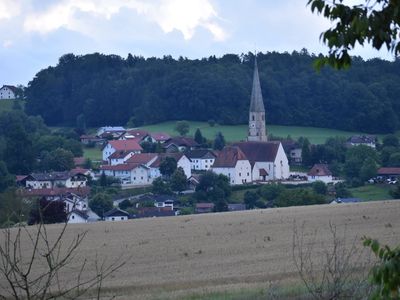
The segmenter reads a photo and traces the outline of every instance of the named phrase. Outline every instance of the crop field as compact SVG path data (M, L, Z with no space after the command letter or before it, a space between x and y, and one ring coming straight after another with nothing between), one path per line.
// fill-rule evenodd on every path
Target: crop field
M268 134L285 138L290 135L294 140L301 136L309 138L310 142L316 144L321 144L325 142L327 138L336 136L347 137L361 133L344 131L334 129L307 127L271 125L267 124L267 128ZM244 140L247 136L247 132L248 128L247 125L220 125L216 124L213 128L207 122L194 122L190 121L190 130L189 135L193 136L197 128L199 128L204 136L209 139L214 139L217 132L222 132L227 142ZM151 132L165 132L174 135L179 134L174 129L176 122L172 121L166 122L142 127L142 128Z
M62 277L64 282L74 280L84 258L93 259L97 255L109 261L122 255L126 259L130 257L125 265L103 283L106 294L121 299L233 299L224 295L232 294L241 295L247 291L255 293L260 289L267 287L269 282L277 282L289 288L298 285L298 277L292 261L292 242L294 222L299 226L305 222L306 235L318 229L317 244L330 242L329 221L336 225L339 233L346 231L346 238L352 241L366 235L393 246L400 243L400 201L381 201L364 203L297 207L172 217L131 220L117 223L103 222L91 224L69 225L65 241L86 230L88 234L79 248L79 252ZM60 229L60 225L50 225L47 233L53 237ZM362 249L361 240L356 242ZM26 254L30 247L26 244Z

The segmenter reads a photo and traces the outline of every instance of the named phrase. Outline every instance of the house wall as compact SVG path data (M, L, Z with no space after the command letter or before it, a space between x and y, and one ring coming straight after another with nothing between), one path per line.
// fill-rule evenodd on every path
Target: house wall
M134 169L130 172L131 185L148 185L152 183L153 179L154 178L150 178L150 174L149 170L143 167L138 167Z
M228 168L230 167L222 168L212 168L212 171L216 173L217 174L222 174L228 177L232 185L248 183L252 182L251 166L248 160L239 160L234 168Z
M105 221L123 221L128 220L128 217L126 216L111 216L109 217L105 217Z
M102 152L102 159L103 161L107 161L109 156L115 152L116 150L109 144L107 144L104 148Z
M26 183L26 187L28 188L37 189L48 188L52 188L53 186L51 181L41 181L31 180L27 180Z
M252 174L252 181L263 181L262 175L261 177L260 174L260 169L264 169L267 171L268 175L267 177L266 175L265 181L272 180L274 180L275 176L275 167L273 162L256 162L253 167Z
M291 161L295 162L296 163L301 163L302 161L302 149L300 148L295 148L290 151L290 157Z
M7 87L4 87L0 89L0 99L15 99L16 97L13 91Z
M289 166L288 159L284 150L282 146L282 144L280 144L278 150L274 163L275 167L275 178L273 179L287 179L289 176Z
M68 223L74 224L81 223L87 223L87 220L83 218L79 215L75 213L71 213L68 217Z
M308 175L307 177L308 181L313 182L317 181L321 181L325 183L329 183L333 182L333 180L332 176L310 176Z
M191 177L191 163L189 159L189 158L184 155L179 159L177 163L177 167L181 167L183 170L187 178Z
M191 169L194 170L210 170L215 160L214 158L210 158L204 159L200 158L196 158L191 160Z

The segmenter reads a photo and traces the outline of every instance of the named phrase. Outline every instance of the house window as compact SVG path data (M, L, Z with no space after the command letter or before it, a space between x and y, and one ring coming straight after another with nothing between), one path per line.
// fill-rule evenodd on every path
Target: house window
M72 215L72 219L75 219L75 217L76 216Z
M239 171L239 176L241 176L241 173Z
M143 180L143 176L142 175L141 180Z
M114 221L115 221L115 218L113 216L111 220Z
M247 172L247 176L249 176L249 172Z

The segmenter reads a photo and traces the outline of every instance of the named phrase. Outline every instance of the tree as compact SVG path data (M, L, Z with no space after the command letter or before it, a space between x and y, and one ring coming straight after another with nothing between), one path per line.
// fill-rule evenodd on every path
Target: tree
M159 168L162 175L168 178L174 173L177 168L177 161L172 157L165 157L167 158L163 159L161 163Z
M398 12L400 8L400 4L396 1L382 0L377 0L372 3L366 0L364 4L359 4L352 6L345 5L341 1L309 0L308 3L311 7L312 12L316 11L319 14L323 14L325 18L329 19L334 26L321 34L321 39L329 47L329 56L318 59L317 66L320 67L326 64L339 68L344 68L350 66L351 60L349 51L353 49L357 43L363 45L366 43L371 44L373 48L379 50L384 44L396 57L400 52L400 41L398 37L400 30L400 20L398 16Z
M285 187L284 186L280 184L272 183L273 184L263 185L260 190L260 194L262 197L263 198L268 201L272 201L276 199L285 189Z
M324 182L320 181L315 181L312 185L313 190L316 194L325 195L327 194L328 188L327 190L327 186Z
M195 132L194 139L199 145L201 145L205 143L205 138L203 137L201 132L199 128L197 128Z
M113 261L109 262L98 257L95 249L86 257L82 257L82 263L78 270L72 270L69 265L83 252L79 250L80 244L84 241L88 231L81 232L71 237L66 236L68 223L66 222L51 236L50 229L41 221L37 226L26 226L20 223L14 228L6 228L1 231L0 248L0 282L2 283L0 291L0 299L24 299L31 300L54 299L87 299L90 292L90 298L102 299L102 284L104 280L126 264L127 260L121 255ZM62 282L63 277L72 271L76 273L76 281ZM94 274L89 274L94 271Z
M59 148L55 150L45 154L40 164L42 169L43 170L48 171L46 170L59 171L65 171L73 169L75 164L74 165L73 155L71 151L65 150L61 148Z
M13 186L15 181L15 177L10 174L9 173L6 164L2 161L0 161L0 192L2 192L9 187Z
M118 204L118 207L123 210L125 210L129 208L133 207L133 205L130 200L126 199L124 200Z
M251 209L253 209L255 207L256 203L259 199L259 197L257 193L253 191L246 191L244 195L244 203L246 204L246 208Z
M215 150L222 150L225 146L225 139L222 133L220 132L219 131L216 135L213 146L214 151Z
M52 201L54 200L46 200L45 198L41 198L36 204L33 208L30 213L29 222L30 225L44 223L42 224L63 223L67 221L67 215L64 202L61 200Z
M172 175L170 181L171 189L174 191L180 192L186 189L187 187L187 178L185 174L183 169L180 167L176 169Z
M174 130L178 132L181 136L185 136L189 131L190 127L189 123L186 121L177 121Z
M374 290L372 297L372 299L399 299L400 295L400 246L392 248L387 245L381 246L379 242L370 238L364 237L364 246L370 247L375 256L379 261L379 263L373 267L371 274L372 281L376 288Z
M364 181L366 181L376 176L378 167L375 161L371 158L367 158L363 163L361 167L359 175L361 180Z
M86 131L86 124L85 115L83 114L81 114L77 116L76 121L76 130L79 135L81 135L85 133Z
M389 134L384 137L382 142L384 148L385 147L393 147L398 148L399 146L399 140L397 136L393 134Z
M152 183L152 192L155 194L164 194L168 195L172 194L171 186L160 177L159 177L155 179L154 180Z
M323 204L326 202L323 196L310 191L306 189L297 189L293 190L291 189L287 189L282 192L273 203L278 207L298 206L303 205L308 205Z
M308 139L306 138L304 138L302 146L302 164L305 166L311 166L312 162L311 163L310 143Z
M101 217L103 217L105 212L110 211L113 207L113 203L110 196L108 194L104 193L97 193L91 198L89 202L89 206L95 213Z

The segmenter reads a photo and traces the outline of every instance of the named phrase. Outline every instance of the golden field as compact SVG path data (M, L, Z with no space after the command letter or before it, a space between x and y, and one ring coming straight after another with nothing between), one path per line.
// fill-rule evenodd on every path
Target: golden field
M128 263L104 281L105 292L119 299L163 299L177 298L194 293L207 293L217 291L264 287L270 282L290 283L296 282L297 277L292 258L292 242L294 221L298 226L304 223L309 233L318 229L318 242L328 241L331 237L329 233L329 222L337 225L339 232L346 230L346 237L350 240L358 237L362 246L361 237L365 235L391 245L400 244L400 201L380 201L363 203L282 208L248 211L133 220L115 223L105 222L69 225L67 231L66 240L87 229L87 236L79 248L79 252L64 274L63 281L74 280L84 257L92 260L96 256L109 260L122 254L125 258L130 257ZM47 227L50 236L56 235L60 228L59 224Z

